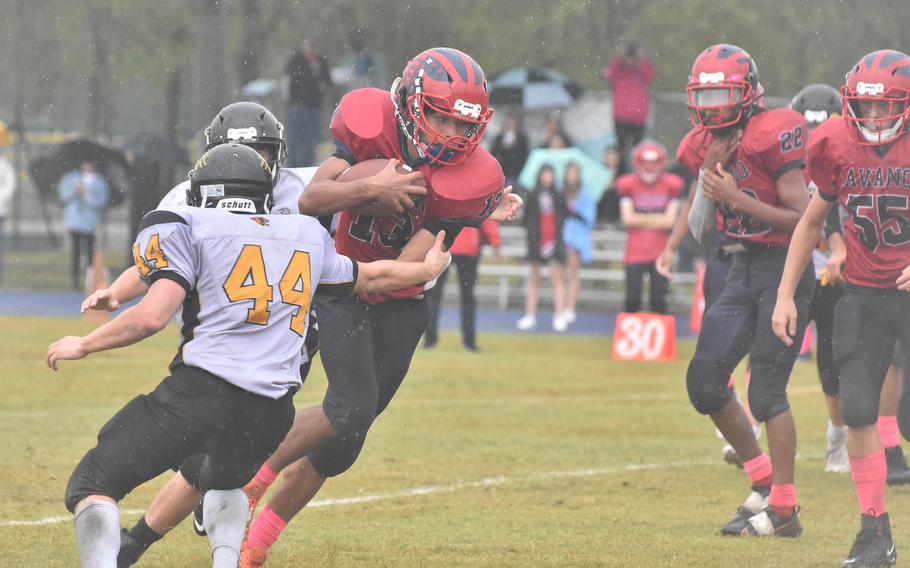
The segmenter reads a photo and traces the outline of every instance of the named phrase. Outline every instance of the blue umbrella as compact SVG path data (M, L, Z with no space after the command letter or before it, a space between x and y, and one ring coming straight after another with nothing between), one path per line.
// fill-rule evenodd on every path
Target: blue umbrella
M565 74L551 69L519 67L503 71L490 79L491 101L492 105L502 105L517 104L526 109L553 108L559 108L568 106L580 96L582 90L575 81Z
M542 166L549 165L554 168L556 179L561 183L566 165L570 162L576 162L579 166L582 180L582 184L595 200L599 200L608 185L612 182L613 172L578 148L567 148L563 149L535 149L529 155L518 177L518 182L522 187L530 189L535 186L538 174Z

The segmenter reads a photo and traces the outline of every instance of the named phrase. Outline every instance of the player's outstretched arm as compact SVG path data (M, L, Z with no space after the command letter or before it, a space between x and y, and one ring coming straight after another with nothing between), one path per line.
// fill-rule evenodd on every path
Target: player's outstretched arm
M92 353L128 346L156 333L165 327L185 299L186 293L182 286L172 280L163 278L154 282L148 292L138 304L130 308L84 337L74 336L67 336L50 345L46 355L46 363L53 370L57 371L57 361L81 359Z
M513 188L511 185L504 188L503 193L503 198L500 203L488 219L499 222L512 221L516 219L520 210L523 205L523 199L513 192Z
M298 200L300 214L315 216L330 215L346 209L350 209L372 202L387 207L399 213L414 206L413 197L426 194L426 188L414 184L423 177L419 172L401 173L397 171L398 161L392 158L383 170L372 176L356 180L341 182L336 179L352 165L346 160L334 156L325 160L319 167Z
M801 276L819 239L827 214L833 203L822 198L819 194L815 194L793 233L778 291L777 300L772 317L772 326L775 334L787 345L792 345L797 325L797 310L793 298Z
M145 293L148 289L148 285L141 280L138 270L134 265L125 270L108 288L99 290L86 297L81 306L81 312L84 313L88 310L95 310L116 311L121 303L129 301Z
M444 271L451 262L451 254L443 250L443 242L445 238L445 230L436 235L432 246L425 254L423 261L419 262L410 262L399 260L383 260L367 263L358 262L358 274L354 289L355 294L384 292L401 289L431 281Z

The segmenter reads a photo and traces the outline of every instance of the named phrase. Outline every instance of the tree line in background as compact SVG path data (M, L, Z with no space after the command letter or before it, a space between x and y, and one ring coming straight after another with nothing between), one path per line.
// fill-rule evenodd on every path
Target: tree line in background
M340 58L356 35L362 35L369 49L383 57L390 74L398 71L409 57L430 46L451 45L473 54L489 74L519 65L554 67L569 74L585 87L603 89L602 69L627 41L635 41L653 61L657 71L654 91L682 93L692 59L707 45L723 41L738 44L754 56L768 94L788 97L810 82L842 83L844 73L863 53L880 48L910 50L910 5L902 0L812 0L766 3L738 0L719 3L714 0L335 0L326 3L313 0L157 0L47 0L40 2L0 0L5 29L0 57L0 119L32 129L58 129L105 137L148 131L184 138L199 130L218 107L237 98L238 87L258 77L278 77L288 57L303 37L311 37L330 60Z

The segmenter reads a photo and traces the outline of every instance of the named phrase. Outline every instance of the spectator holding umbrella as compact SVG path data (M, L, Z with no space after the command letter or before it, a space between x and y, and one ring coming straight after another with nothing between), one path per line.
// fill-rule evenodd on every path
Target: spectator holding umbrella
M527 285L525 315L515 324L519 330L526 331L536 328L537 322L536 317L541 267L545 262L549 265L554 297L554 308L553 329L560 332L566 331L568 323L563 319L565 300L564 267L566 257L562 236L562 230L566 215L566 204L564 196L557 190L555 171L551 165L543 165L539 171L536 184L525 203L523 223L527 231L528 255L531 269Z
M63 176L58 185L58 195L64 207L64 222L70 233L72 246L71 261L71 280L73 288L77 290L82 288L82 276L85 269L91 262L94 254L94 234L102 212L109 200L109 188L103 177L95 171L93 162L85 161L80 166L79 170L73 171Z
M667 154L663 146L647 139L634 149L633 173L621 176L617 182L620 199L621 218L627 230L625 255L626 287L625 312L636 312L640 310L644 275L648 274L650 282L650 295L649 300L651 311L661 314L666 313L666 302L669 280L657 271L655 263L665 247L680 207L680 197L684 188L684 182L679 176L666 172Z
M507 115L503 131L494 139L491 149L491 153L500 163L503 169L507 185L513 185L521 170L528 156L529 150L528 138L523 129L517 113L513 112Z
M649 112L649 87L655 76L654 69L649 59L642 55L636 43L629 43L624 54L616 56L610 63L605 72L605 76L613 91L613 110L616 138L622 157L621 172L627 172L626 166L632 149L643 139Z
M583 185L580 167L576 162L570 162L565 169L562 192L566 201L567 213L563 231L563 241L566 249L568 282L567 287L567 297L561 319L569 325L576 320L576 310L580 284L579 272L581 264L589 264L592 259L592 249L591 232L594 226L596 215L596 201L588 188Z
M494 248L494 258L499 256L501 241L499 235L499 223L489 219L484 221L479 229L472 227L463 228L449 250L458 273L460 296L462 345L465 350L473 352L479 351L476 340L475 322L476 318L476 304L474 289L477 282L477 270L480 259L481 246L484 241ZM425 335L424 348L433 348L438 341L438 321L444 286L447 278L448 269L439 276L435 286L427 292L429 317Z

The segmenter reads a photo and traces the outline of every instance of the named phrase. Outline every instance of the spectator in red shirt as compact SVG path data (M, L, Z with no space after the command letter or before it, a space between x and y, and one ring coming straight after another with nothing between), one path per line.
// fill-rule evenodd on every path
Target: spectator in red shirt
M548 165L543 165L539 171L536 185L526 201L523 222L527 230L528 248L528 257L531 267L526 296L525 315L515 324L519 330L526 331L536 328L536 314L541 265L549 263L551 280L554 292L554 310L553 329L560 332L565 331L569 325L563 317L566 293L564 277L564 267L566 259L566 253L562 238L562 231L566 216L566 199L556 188L556 179L554 169Z
M651 62L642 54L635 43L628 43L625 54L614 57L605 71L605 76L613 91L613 111L617 144L623 157L622 171L626 173L631 150L644 139L645 126L649 113L649 87L654 78L655 73Z
M474 288L477 282L477 270L480 259L481 245L485 242L493 246L494 258L498 258L501 243L499 232L499 223L488 219L483 222L480 228L466 227L462 229L450 249L453 261L457 269L460 291L462 345L465 350L475 352L479 351L476 341L475 319L476 313L476 302L474 294ZM424 348L433 348L438 341L438 322L444 285L449 271L445 270L439 277L435 286L427 292L429 316L424 338Z
M666 298L669 280L657 272L655 262L664 249L680 207L680 197L684 188L684 181L679 176L666 172L667 154L663 146L655 142L646 140L635 148L633 156L633 173L621 176L617 182L620 199L621 218L627 230L625 255L626 285L625 312L636 312L640 310L644 275L648 273L650 282L650 295L649 300L651 311L662 314L666 312Z

